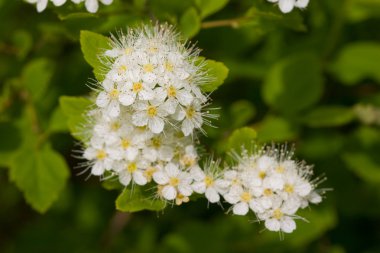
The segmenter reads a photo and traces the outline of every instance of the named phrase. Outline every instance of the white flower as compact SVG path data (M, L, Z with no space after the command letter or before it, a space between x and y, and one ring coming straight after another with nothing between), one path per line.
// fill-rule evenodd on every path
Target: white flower
M204 194L210 203L214 203L219 202L220 198L219 193L223 194L228 186L228 182L219 178L220 177L216 172L209 169L205 172L198 167L195 167L191 169L190 173L194 181L192 185L193 190L198 193Z
M280 10L284 13L288 13L292 11L294 7L300 8L301 9L306 8L309 2L309 0L268 0L269 2L278 3Z
M117 154L116 154L106 147L102 139L100 139L95 136L91 139L91 146L85 149L83 156L86 159L92 161L92 168L91 173L94 175L99 176L103 174L105 170L109 170L112 169L112 164L113 166L114 161L118 159Z
M99 93L97 97L96 102L97 106L98 106L105 109L106 116L113 117L113 118L119 116L120 112L120 96L122 92L121 87L124 85L120 84L117 84L112 81L108 79L105 79L102 83L104 90Z
M229 203L233 205L233 206L232 210L235 215L245 215L248 213L250 205L254 204L253 203L254 198L253 194L249 189L239 186L234 186L232 187L231 187L230 191L224 195L224 199Z
M117 170L119 174L119 182L125 186L128 186L132 179L135 184L140 185L145 185L148 181L148 180L145 176L144 170L148 167L148 163L145 161L140 159L135 161L118 163Z
M147 126L153 133L157 134L162 132L164 128L165 123L163 118L168 114L165 105L160 103L159 101L143 102L143 101L134 105L134 109L137 111L132 115L132 121L135 126Z
M46 9L46 8L48 4L48 0L26 0L27 2L32 4L36 4L37 10L39 12L41 12Z
M191 184L192 180L189 174L180 170L176 165L172 163L168 163L162 170L154 173L153 176L153 180L158 184L163 186L160 191L163 198L167 200L172 200L176 199L177 195L181 194L184 196L190 196L193 191L190 184Z

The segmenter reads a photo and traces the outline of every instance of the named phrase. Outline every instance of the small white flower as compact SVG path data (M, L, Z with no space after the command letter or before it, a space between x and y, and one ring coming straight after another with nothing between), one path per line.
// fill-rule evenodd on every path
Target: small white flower
M132 115L132 121L135 126L147 126L153 133L157 134L162 132L165 124L164 117L168 114L165 106L158 101L152 101L150 102L140 102L134 105L134 109L137 111Z
M148 163L141 159L139 160L128 162L123 162L118 164L117 168L116 168L119 174L119 180L122 185L127 186L130 184L131 180L138 185L145 185L148 181L148 180L145 176L145 170L148 166Z
M309 0L268 0L269 2L278 3L280 10L284 13L288 13L292 11L294 7L300 8L301 9L306 8L309 2Z
M36 4L37 10L39 12L41 12L46 9L46 8L48 4L48 0L26 0L27 2L32 4Z
M168 200L172 200L176 199L177 195L181 194L184 196L190 196L193 191L191 185L192 180L189 174L180 170L176 165L172 163L168 163L162 170L154 173L153 176L153 180L158 184L163 186L160 191L164 199Z

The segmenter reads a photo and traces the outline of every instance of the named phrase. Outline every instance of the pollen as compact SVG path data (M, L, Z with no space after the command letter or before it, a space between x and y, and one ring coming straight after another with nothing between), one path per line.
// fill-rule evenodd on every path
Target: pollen
M96 156L96 157L98 160L102 160L106 158L107 156L106 152L102 149L100 150L98 150Z
M192 157L188 155L184 155L181 159L181 161L183 164L184 165L187 167L189 167L195 164L195 159Z
M260 171L259 174L259 178L264 179L266 176L266 172L264 171Z
M119 94L119 91L117 89L113 89L109 94L109 96L113 99L114 99L118 98Z
M127 55L131 54L133 50L133 49L129 47L124 49L124 54Z
M153 137L151 141L153 147L157 148L161 147L161 143L162 145L160 138L156 137Z
M127 70L127 66L125 65L121 65L118 69L118 73L119 75L123 75Z
M144 72L149 73L153 71L154 70L154 66L152 64L148 63L149 64L145 64L143 67Z
M177 93L176 88L171 85L167 90L168 97L175 97Z
M147 113L149 117L153 117L157 115L157 108L154 106L149 106L147 110Z
M276 169L276 172L282 174L285 170L285 168L284 167L280 165L280 167L279 165Z
M116 131L120 129L121 126L120 122L113 122L110 127L112 131Z
M180 181L177 177L171 177L169 181L169 185L174 186L172 187L178 186L178 185Z
M157 170L157 168L150 166L152 167L149 167L145 170L143 174L144 174L144 175L148 181L149 183L152 179L153 175Z
M281 219L283 215L282 211L278 208L274 210L273 213L273 218L274 218L278 220L279 220Z
M157 53L158 49L157 47L153 46L152 45L149 49L149 52L153 53Z
M133 92L134 92L136 93L142 90L143 86L141 82L136 82L134 83L133 84L132 88Z
M248 192L243 192L240 197L242 202L248 202L252 199L252 195Z
M132 173L136 171L137 170L137 166L136 163L130 163L127 167L127 171L130 173Z
M124 138L123 140L122 138L121 145L123 149L128 149L126 148L130 147L130 143L129 139Z
M284 189L287 193L293 193L294 191L294 186L290 184L285 184Z
M165 62L164 66L167 71L172 72L174 68L173 64L171 64L171 63L167 61L168 62Z
M193 118L195 114L195 109L191 106L186 109L186 114L187 118Z
M204 180L206 187L209 187L213 185L214 183L214 181L212 177L208 176L206 176Z
M266 190L265 188L263 192L264 196L268 196L267 197L272 195L273 193L273 191L272 190L267 188Z

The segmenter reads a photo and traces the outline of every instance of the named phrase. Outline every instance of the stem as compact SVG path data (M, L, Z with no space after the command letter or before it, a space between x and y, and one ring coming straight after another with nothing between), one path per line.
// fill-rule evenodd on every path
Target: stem
M244 18L236 18L234 19L226 19L222 20L208 21L204 22L201 24L201 28L205 29L219 27L223 27L225 26L235 28L239 27L241 21L242 23L243 19Z

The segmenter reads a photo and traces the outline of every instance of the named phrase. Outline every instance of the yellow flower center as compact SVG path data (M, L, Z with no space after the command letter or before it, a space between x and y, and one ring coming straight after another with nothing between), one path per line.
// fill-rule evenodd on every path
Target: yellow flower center
M122 138L121 145L123 149L127 149L130 145L130 141L128 139L124 138L123 140Z
M125 48L124 50L124 54L127 55L128 55L133 51L132 48Z
M266 195L267 197L272 195L273 193L274 192L270 189L264 189L263 193L265 197Z
M195 109L191 106L186 109L186 114L187 118L193 118L195 114Z
M136 171L137 170L137 166L136 163L130 163L127 167L127 171L130 173L132 173Z
M143 67L144 72L149 73L153 71L154 70L154 66L151 64L145 64Z
M179 179L175 177L171 177L169 181L169 185L174 186L172 187L178 186L178 185L180 181Z
M214 183L214 181L212 177L208 176L206 176L204 180L206 187L209 187L213 185Z
M196 160L192 157L188 155L184 155L181 160L181 161L186 167L190 167L190 166L194 165L195 161Z
M279 166L276 168L276 172L282 174L284 172L285 168L284 167L280 165L281 166Z
M147 113L149 117L153 117L157 115L157 108L154 106L149 106L147 110Z
M241 201L245 202L249 202L252 198L251 194L248 192L243 192L240 197L241 199Z
M150 52L152 53L156 53L158 50L158 48L154 46L151 46L149 49Z
M141 82L136 82L137 83L133 83L132 89L134 93L135 92L136 93L142 90L143 86Z
M165 62L164 66L167 71L172 72L174 68L174 66L169 62Z
M293 193L294 191L294 186L290 184L285 184L284 189L287 193Z
M151 181L152 178L154 173L157 171L157 168L153 167L148 167L144 172L144 176L146 177L148 181Z
M124 74L127 70L127 66L125 65L121 65L118 69L118 74L120 75Z
M260 171L259 173L259 177L262 179L264 179L266 176L266 172L264 171Z
M278 220L279 220L281 219L283 215L282 211L278 208L274 210L273 213L273 218L274 218Z
M158 148L161 146L161 139L157 137L153 137L151 141L153 147Z
M168 97L175 97L177 93L176 88L172 86L170 86L167 90Z
M109 94L109 96L113 99L114 99L118 98L119 94L119 91L117 89L113 89Z
M120 129L121 125L119 122L113 122L111 125L111 129L112 131L116 131Z
M106 152L102 149L101 149L97 151L96 157L98 160L102 160L106 158L107 156Z

